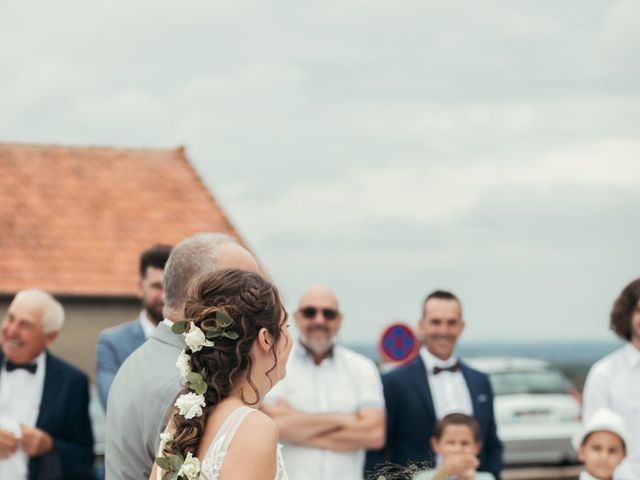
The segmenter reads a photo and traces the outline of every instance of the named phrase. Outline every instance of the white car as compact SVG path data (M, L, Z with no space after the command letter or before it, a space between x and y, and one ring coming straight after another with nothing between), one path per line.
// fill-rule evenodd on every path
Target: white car
M581 405L579 395L565 375L549 363L541 360L509 357L487 357L483 358L466 358L465 361L474 368L488 374L494 391L494 409L499 437L503 443L505 464L563 463L576 461L577 456L571 445L571 438L580 427Z

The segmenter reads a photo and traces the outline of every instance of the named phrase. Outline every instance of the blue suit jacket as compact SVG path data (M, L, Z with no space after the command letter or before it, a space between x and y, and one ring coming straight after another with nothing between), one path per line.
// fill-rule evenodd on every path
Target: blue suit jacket
M47 351L46 356L46 366L42 396L36 427L47 432L54 439L54 451L46 455L29 459L29 480L55 479L63 476L90 473L93 463L93 438L89 413L89 386L88 377L81 371ZM0 348L0 364L5 357Z
M96 359L96 381L99 394L103 406L106 412L108 394L114 378L118 370L127 357L141 345L145 340L144 332L138 318L134 320L112 327L101 332L98 341Z
M437 420L423 359L419 356L413 361L382 376L387 412L387 440L385 450L367 453L367 471L374 471L375 465L387 461L402 465L419 462L427 462L433 464L435 456L431 449L430 439ZM497 479L502 469L502 445L497 436L493 406L493 393L487 376L461 362L461 370L470 393L475 418L479 423L482 436L482 448L479 454L480 464L479 471L491 472Z

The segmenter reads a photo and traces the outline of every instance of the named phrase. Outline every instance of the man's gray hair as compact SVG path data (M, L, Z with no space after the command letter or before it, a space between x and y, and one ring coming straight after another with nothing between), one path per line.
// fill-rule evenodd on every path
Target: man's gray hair
M223 244L232 243L237 243L235 239L227 234L217 233L198 233L184 240L174 247L165 266L163 278L164 294L164 316L173 320L182 319L184 307L191 283L205 273L216 270L219 264L218 253L218 247Z
M64 310L61 304L50 294L40 289L27 289L17 293L13 300L21 299L33 307L39 310L41 314L41 322L44 333L59 332L63 327L65 316Z

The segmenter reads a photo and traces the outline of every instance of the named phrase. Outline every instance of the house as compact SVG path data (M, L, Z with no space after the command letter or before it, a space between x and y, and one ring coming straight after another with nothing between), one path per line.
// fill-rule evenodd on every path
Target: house
M143 250L157 243L175 244L186 237L198 232L209 231L223 232L239 238L238 233L185 156L184 148L168 149L129 149L13 144L0 144L0 315L2 319L14 294L21 289L37 287L54 294L65 306L66 320L62 333L51 349L93 376L97 336L104 328L135 318L141 309L137 298L138 258Z

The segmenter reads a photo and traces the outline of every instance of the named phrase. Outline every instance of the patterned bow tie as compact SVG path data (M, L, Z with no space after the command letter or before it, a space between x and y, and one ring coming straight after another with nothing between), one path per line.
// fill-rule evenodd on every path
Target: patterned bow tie
M454 373L455 372L459 370L460 366L459 362L455 363L449 367L443 367L435 366L433 369L433 375L437 375L442 372L447 371Z
M6 361L6 368L8 372L15 371L13 370L19 369L23 369L31 373L31 374L35 374L35 373L37 369L37 364L33 363L34 364L16 364L10 361Z

